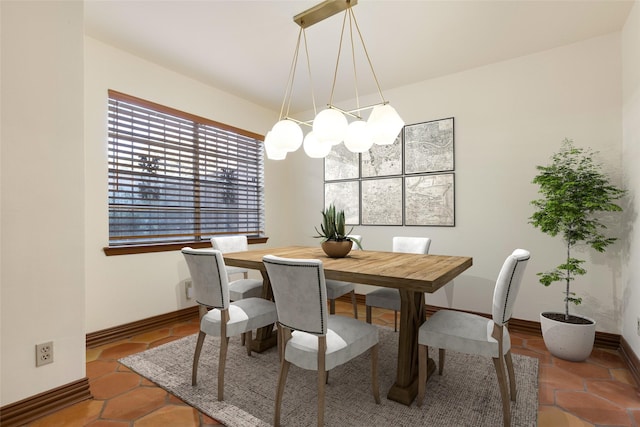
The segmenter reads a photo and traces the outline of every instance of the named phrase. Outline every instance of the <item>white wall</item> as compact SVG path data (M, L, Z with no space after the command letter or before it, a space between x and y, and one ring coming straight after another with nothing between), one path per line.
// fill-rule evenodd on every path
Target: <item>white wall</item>
M535 273L553 268L563 261L564 249L560 239L552 239L527 223L533 211L529 202L537 197L537 188L530 183L536 173L535 166L546 163L565 137L573 138L576 144L599 150L607 171L619 185L621 178L621 74L620 35L616 33L560 48L491 65L393 90L385 90L385 96L408 124L455 116L455 161L456 227L356 227L354 233L363 235L365 249L391 250L391 238L395 235L424 235L432 238L431 253L473 256L474 266L454 282L453 304L455 308L489 312L495 279L505 257L518 247L530 249L532 256L515 309L515 318L537 321L540 310L563 310L563 297L559 286L549 289L538 283ZM588 252L578 254L588 260L586 267L590 274L576 282L575 289L585 300L575 311L598 320L598 330L620 334L621 320L618 310L621 298L620 243L605 255ZM299 199L292 222L301 243L318 243L309 237L320 220L320 212L323 207L322 161L308 159L302 154L296 153L295 157L285 160L299 178L290 189ZM449 305L442 290L428 299L428 303L443 306ZM625 236L616 224L622 219L620 215L609 228L613 235Z
M625 247L623 262L625 266L623 270L623 282L625 286L623 294L623 314L624 318L622 335L640 358L640 338L637 331L637 320L640 316L640 230L638 226L638 217L640 210L640 169L637 165L640 161L640 1L636 1L622 32L623 88L623 163L625 175L624 183L629 192L628 202L625 218L629 226L628 241Z
M86 329L91 332L174 311L195 304L185 299L183 282L188 276L186 265L179 251L106 257L102 249L108 244L107 132L107 90L112 89L264 135L277 118L277 114L236 97L143 60L91 38L87 37L85 54L86 152L86 237L85 241L86 259ZM266 163L266 208L268 213L266 226L270 244L285 244L288 239L286 226L279 219L286 216L289 199L287 193L273 190L279 183L286 182L286 170Z
M85 376L84 245L83 74L83 2L15 2L1 1L2 74L1 179L1 312L1 406L80 379ZM35 368L35 343L54 341L54 363Z

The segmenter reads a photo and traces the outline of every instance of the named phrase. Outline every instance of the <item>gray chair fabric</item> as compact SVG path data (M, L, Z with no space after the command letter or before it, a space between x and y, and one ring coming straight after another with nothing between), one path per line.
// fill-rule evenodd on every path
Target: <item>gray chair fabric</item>
M401 302L399 292L397 289L391 288L380 288L366 294L366 307L368 311L373 307L378 307L396 311L397 313L401 308ZM371 319L367 315L367 322L371 324Z
M371 323L372 311L372 307L376 307L383 308L394 311L394 331L397 331L397 314L400 310L401 304L400 295L398 289L386 288L379 288L365 295L366 315L366 319L367 323ZM405 253L428 254L431 242L431 238L421 237L405 237L395 236L392 242L392 252Z
M326 279L327 297L330 303L330 314L335 314L335 300L340 297L349 293L351 294L354 318L358 320L358 314L357 303L355 293L355 287L354 283L336 280ZM362 241L362 236L358 235L348 235L356 239L360 242ZM354 244L351 250L358 250L358 246Z
M211 243L213 248L219 250L224 254L225 253L247 251L248 249L248 244L247 237L242 235L236 236L216 236L211 238ZM248 269L240 267L228 266L226 268L229 276L237 274L243 274L244 279L248 279Z
M256 279L240 279L229 282L229 294L231 301L239 301L248 298L261 298L263 290L263 281Z
M238 301L245 298L249 298L253 297L258 298L262 296L262 280L252 279L247 278L249 270L245 268L230 266L226 266L227 275L230 277L237 274L242 274L244 278L229 282L229 289L231 301ZM248 241L246 236L242 235L236 236L216 236L211 238L211 243L213 248L218 250L224 253L248 251Z
M247 355L251 355L252 335L252 330L277 323L277 314L275 304L265 299L259 298L248 298L235 302L230 302L228 277L226 272L222 253L218 250L195 250L189 247L181 249L191 275L194 290L195 298L200 307L200 329L195 350L192 373L192 384L196 386L198 364L201 351L206 335L210 335L221 338L219 362L218 367L218 400L223 401L224 385L224 371L229 337L244 334L246 338Z
M267 255L263 259L271 284L278 315L278 334L281 364L276 396L276 406L274 425L278 426L280 422L280 410L287 374L291 363L301 368L318 371L318 425L323 425L324 415L324 390L328 371L351 360L371 348L372 358L372 389L376 403L380 403L377 379L378 332L376 327L348 317L328 315L326 302L327 294L323 266L321 260L305 259L290 259Z
M440 310L428 319L419 329L418 337L419 347L419 368L418 405L420 406L424 398L427 372L428 347L439 348L439 374L442 375L446 349L469 354L476 354L492 358L496 371L503 404L503 422L506 427L510 425L510 413L509 394L512 401L516 400L516 385L510 348L510 338L507 325L512 313L513 308L530 255L528 251L517 248L505 261L497 278L493 296L492 319L473 314L449 310ZM507 387L505 364L509 375L510 391Z

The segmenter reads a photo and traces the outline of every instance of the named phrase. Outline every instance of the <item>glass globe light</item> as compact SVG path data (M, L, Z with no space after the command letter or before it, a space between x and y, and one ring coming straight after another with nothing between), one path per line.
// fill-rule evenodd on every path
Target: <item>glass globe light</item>
M281 150L275 147L274 146L272 135L272 131L269 131L265 137L264 145L266 154L268 159L273 160L281 160L285 159L287 152L286 150Z
M351 123L348 126L344 142L345 146L352 152L359 153L369 150L373 144L373 137L366 121L359 120Z
M312 131L305 136L303 143L303 147L305 152L309 157L314 158L323 158L327 156L331 150L332 144L325 142L319 141L315 135L316 134Z
M329 108L318 113L313 122L313 131L319 141L332 143L332 145L336 145L344 140L345 135L348 124L346 117L339 111L335 109Z
M383 105L379 105L374 107L367 122L373 137L374 144L383 145L393 144L405 123L393 107L388 104Z
M273 148L287 152L292 152L297 150L301 146L303 139L303 132L299 125L293 121L288 119L284 119L277 122L272 128L270 140L272 140Z

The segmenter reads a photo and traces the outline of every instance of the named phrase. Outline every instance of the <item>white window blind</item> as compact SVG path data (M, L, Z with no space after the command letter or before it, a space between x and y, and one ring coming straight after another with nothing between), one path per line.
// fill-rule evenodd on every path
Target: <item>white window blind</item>
M258 135L186 113L113 91L109 91L108 143L109 147L109 246L186 242L210 239L213 235L226 234L263 235L264 226L264 185L262 136Z

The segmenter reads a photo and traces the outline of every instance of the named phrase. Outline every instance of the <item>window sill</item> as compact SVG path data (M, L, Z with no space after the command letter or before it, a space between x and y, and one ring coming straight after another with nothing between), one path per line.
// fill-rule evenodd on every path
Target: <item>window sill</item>
M211 248L211 244L210 241L187 241L183 242L177 243L158 244L136 245L132 245L113 247L104 247L103 250L106 256L111 256L158 252L175 251L180 250L184 247L201 248ZM267 242L268 237L248 237L248 244L263 244Z

